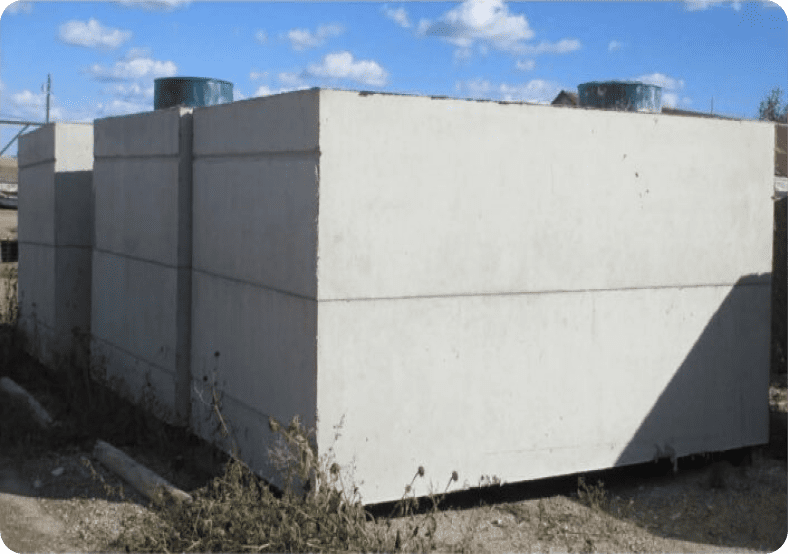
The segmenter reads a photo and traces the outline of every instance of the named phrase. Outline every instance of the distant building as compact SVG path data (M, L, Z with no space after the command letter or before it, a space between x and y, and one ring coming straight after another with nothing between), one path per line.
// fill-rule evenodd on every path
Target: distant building
M4 157L0 157L0 208L16 208L17 204L18 178L18 163L16 158Z
M579 105L578 97L577 93L562 90L551 103L551 105L568 106L575 107Z
M739 119L715 114L681 109L663 106L660 113L671 115L688 116L692 117L713 118L729 120ZM551 103L551 105L579 107L579 99L577 93L562 90Z

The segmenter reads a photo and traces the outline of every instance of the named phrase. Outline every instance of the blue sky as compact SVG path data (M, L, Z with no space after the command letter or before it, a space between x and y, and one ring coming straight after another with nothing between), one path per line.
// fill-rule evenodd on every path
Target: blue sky
M117 2L18 2L8 5L0 20L0 118L45 120L45 99L40 87L52 73L52 120L80 121L153 109L153 78L178 75L220 78L234 83L236 100L314 86L549 103L561 89L572 90L585 81L612 79L641 80L663 86L663 103L690 110L709 111L713 97L715 113L755 118L760 100L776 85L788 90L788 28L784 9L773 2L721 2L705 0L652 2L505 2L501 0L469 0L465 2L192 2L181 0L121 0ZM2 125L0 137L3 146L17 131Z

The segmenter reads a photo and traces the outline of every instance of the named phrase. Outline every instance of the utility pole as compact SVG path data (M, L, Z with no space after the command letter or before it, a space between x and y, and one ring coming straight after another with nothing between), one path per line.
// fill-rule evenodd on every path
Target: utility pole
M45 121L48 125L49 121L50 103L51 81L51 74L48 74L46 89L46 117Z

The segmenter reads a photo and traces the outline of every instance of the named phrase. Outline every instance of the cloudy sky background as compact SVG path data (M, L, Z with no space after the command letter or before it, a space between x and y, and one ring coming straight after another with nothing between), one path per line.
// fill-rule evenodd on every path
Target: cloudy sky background
M549 103L561 89L576 91L578 83L605 79L641 80L662 86L664 104L691 110L710 112L712 99L715 113L748 118L756 117L759 102L774 86L788 87L788 29L784 8L773 2L722 2L701 0L656 2L505 2L501 0L468 0L462 3L426 2L311 3L213 2L178 0L122 0L115 2L0 2L4 10L0 22L0 119L45 120L45 97L41 87L52 74L51 120L80 121L153 109L153 78L174 75L212 77L234 82L236 100L315 86L347 89ZM4 145L17 131L2 125L0 139Z

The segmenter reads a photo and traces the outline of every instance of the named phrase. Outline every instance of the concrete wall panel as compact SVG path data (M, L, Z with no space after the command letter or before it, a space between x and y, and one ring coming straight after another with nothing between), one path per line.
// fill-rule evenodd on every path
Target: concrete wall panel
M88 356L85 343L78 335L88 336L90 331L91 255L93 228L92 173L93 127L89 124L53 123L21 136L19 140L19 219L20 265L19 272L20 324L32 354L49 367L56 367L66 358L73 360L76 365L86 367Z
M55 140L57 151L55 171L59 172L67 172L88 171L92 169L94 156L93 149L94 140L93 136L94 128L92 123L54 124Z
M179 160L176 156L160 158L97 158L95 170L96 180L102 184L96 190L97 219L96 246L100 249L173 266L178 265L178 252L179 192L178 188Z
M208 275L195 271L193 277L194 286L192 376L196 383L214 383L224 393L267 414L289 419L292 415L301 414L305 417L315 410L316 363L315 353L317 306L315 302L255 286Z
M734 283L741 274L768 272L774 130L770 124L590 110L559 110L546 106L522 105L320 91L320 142L319 299L368 298L523 291L576 290ZM726 255L709 257L710 251Z
M212 155L315 151L318 147L318 102L320 90L309 90L246 100L228 104L195 109L194 152L195 156Z
M312 298L316 297L316 256L318 197L318 158L315 154L296 155L271 158L197 158L194 164L194 267L200 270ZM195 121L201 121L198 113Z
M18 208L18 240L22 243L30 243L54 245L56 239L55 200L54 181L55 183L54 161L39 163L35 165L19 165ZM28 142L20 137L20 146ZM20 157L19 160L27 164L27 158Z
M187 424L189 415L191 295L192 150L191 108L174 108L96 121L96 165L94 173L96 214L93 303L93 325L98 326L94 341L105 359L94 356L94 362L104 364L103 371L112 386L136 401L150 405L171 424Z
M20 169L24 165L32 165L44 162L53 162L55 159L55 134L51 125L47 125L21 135L18 144L18 157Z
M24 328L25 335L29 336L33 319L53 329L56 325L55 312L56 288L55 284L56 274L54 270L56 257L54 246L29 243L21 245L19 249L18 272L19 284L18 288L20 325Z
M757 370L767 365L769 285L762 280L753 285L594 292L480 296L320 303L318 368L319 446L324 452L333 442L333 426L343 420L342 436L335 446L340 463L347 464L355 455L356 471L365 503L397 499L419 465L426 467L428 480L417 482L417 494L427 494L429 483L442 489L454 469L470 485L478 485L482 473L512 482L652 460L658 449L673 448L678 456L766 442L768 374Z
M57 232L57 246L74 247L93 248L94 218L92 171L86 170L79 171L59 171L55 176L55 201L57 208L54 219ZM91 267L88 259L86 265L82 269Z
M125 116L100 119L95 120L95 157L117 157L140 156L145 157L178 155L180 151L180 131L179 122L185 109L176 107L168 109Z
M132 354L141 360L170 372L175 373L176 354L177 271L173 268L94 250L93 273L94 277L93 294L93 336Z

